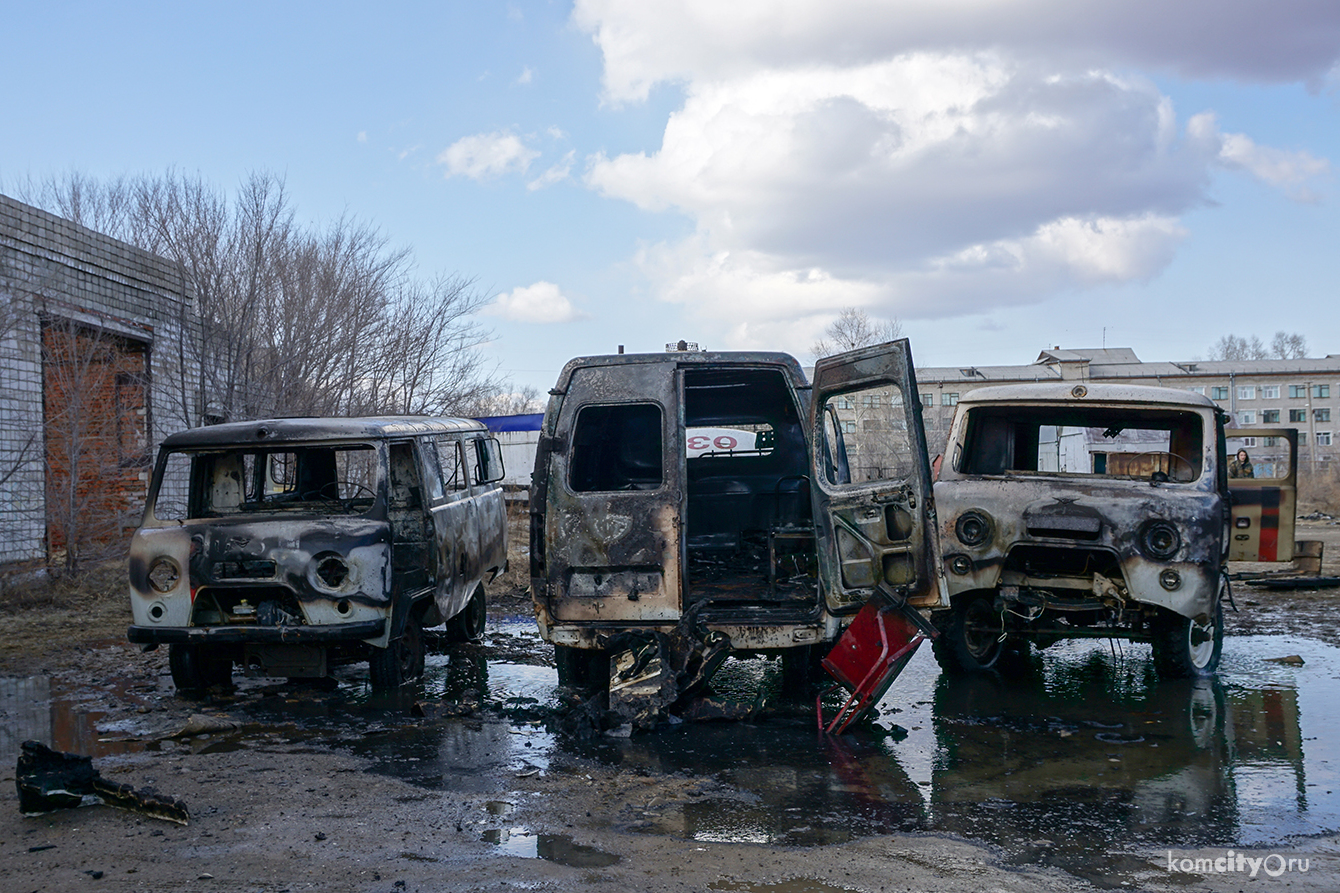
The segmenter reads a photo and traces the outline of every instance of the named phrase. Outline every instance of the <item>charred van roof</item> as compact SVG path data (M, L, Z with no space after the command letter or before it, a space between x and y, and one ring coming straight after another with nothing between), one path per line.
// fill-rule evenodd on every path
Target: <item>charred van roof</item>
M226 445L372 439L430 434L471 433L488 431L483 424L472 419L411 416L383 416L355 418L287 418L236 422L191 429L171 435L164 440L162 446L167 449L208 447Z
M611 367L633 365L662 364L669 367L682 366L783 366L796 387L808 387L809 383L800 364L792 355L781 352L753 351L667 351L659 353L599 355L576 357L567 363L560 374L555 390L565 392L570 382L572 373L578 369L597 367Z
M1172 388L1118 384L1097 384L1088 382L1068 381L1070 382L1036 383L982 387L966 393L959 399L959 404L1039 403L1102 404L1126 404L1175 406L1216 409L1217 405L1207 397L1190 391Z

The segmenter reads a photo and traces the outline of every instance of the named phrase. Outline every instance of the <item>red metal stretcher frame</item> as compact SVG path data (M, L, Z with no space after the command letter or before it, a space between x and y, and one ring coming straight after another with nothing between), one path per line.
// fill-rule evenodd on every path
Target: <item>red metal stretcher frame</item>
M839 683L816 697L816 713L820 730L832 734L840 734L853 722L878 703L928 634L927 622L907 604L894 605L877 593L861 610L822 663L823 667ZM851 693L827 726L823 718L822 698L841 688Z

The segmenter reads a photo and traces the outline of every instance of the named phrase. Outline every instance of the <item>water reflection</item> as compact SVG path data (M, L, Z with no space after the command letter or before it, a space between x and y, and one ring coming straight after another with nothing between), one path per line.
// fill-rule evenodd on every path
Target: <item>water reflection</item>
M647 829L702 839L801 844L835 842L859 835L914 829L955 834L1000 845L1015 861L1058 865L1087 876L1110 875L1123 853L1147 856L1161 847L1257 845L1340 828L1340 790L1332 686L1340 674L1340 649L1314 642L1271 637L1230 638L1221 675L1215 680L1161 681L1153 671L1146 647L1113 651L1106 643L1066 643L1035 659L1020 679L943 677L928 654L919 653L885 699L880 724L837 739L820 739L810 720L776 718L758 725L685 727L624 742L567 743L571 748L612 763L716 777L745 793L733 798L703 798L664 816ZM1297 670L1266 663L1262 658L1300 652L1307 663Z
M477 793L509 792L516 776L546 771L557 750L640 771L689 777L699 794L634 817L637 829L691 839L808 845L840 842L871 834L916 830L957 834L999 845L1015 862L1057 865L1095 880L1117 874L1123 860L1171 847L1260 846L1340 828L1340 716L1333 693L1340 674L1340 650L1315 641L1273 637L1230 637L1218 680L1163 682L1153 673L1147 647L1076 641L1049 648L1019 679L942 677L927 649L918 653L884 700L879 723L835 739L819 734L810 705L779 705L760 723L687 724L631 739L558 740L544 720L558 708L553 669L527 663L519 626L510 649L449 648L430 655L422 684L389 694L371 692L362 667L349 668L331 686L246 681L233 698L205 705L239 721L239 731L189 743L194 748L337 748L366 758L371 769L428 788ZM99 756L150 744L149 722L129 705L170 691L63 691L41 678L0 680L0 759L13 764L20 741L33 737L55 747ZM760 661L731 664L720 685L725 696L746 700L776 693L776 664ZM1303 667L1281 666L1264 658L1301 654Z

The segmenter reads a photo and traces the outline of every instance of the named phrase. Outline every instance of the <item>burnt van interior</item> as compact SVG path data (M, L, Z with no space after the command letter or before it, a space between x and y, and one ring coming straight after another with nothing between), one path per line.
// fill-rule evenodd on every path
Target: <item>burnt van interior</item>
M685 607L704 600L737 603L813 602L816 597L814 524L811 507L809 465L799 409L783 375L774 369L690 369L684 371L687 588Z

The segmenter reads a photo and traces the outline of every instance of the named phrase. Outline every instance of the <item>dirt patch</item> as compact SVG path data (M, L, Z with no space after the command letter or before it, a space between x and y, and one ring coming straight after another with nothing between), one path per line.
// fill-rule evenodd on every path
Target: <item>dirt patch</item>
M1225 615L1226 632L1231 635L1282 634L1309 637L1340 646L1340 627L1334 621L1340 611L1340 588L1326 588L1276 591L1238 581L1233 584L1234 599L1238 609L1236 613L1229 609ZM1298 523L1296 539L1321 541L1323 545L1322 576L1340 576L1340 523ZM1234 563L1229 568L1235 572L1279 572L1280 565Z

